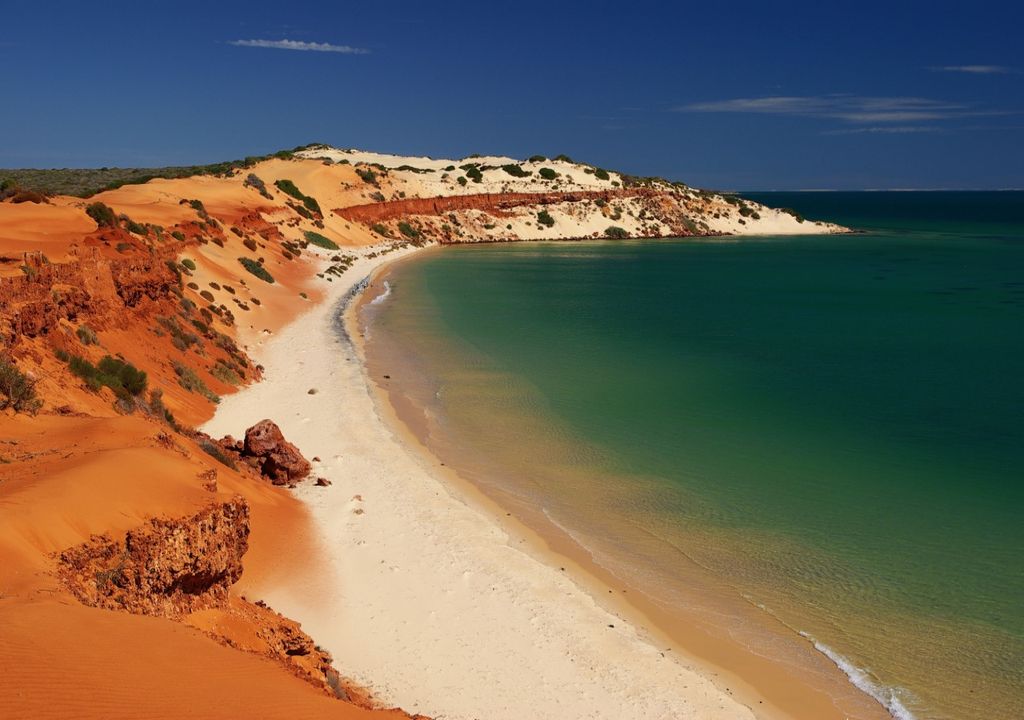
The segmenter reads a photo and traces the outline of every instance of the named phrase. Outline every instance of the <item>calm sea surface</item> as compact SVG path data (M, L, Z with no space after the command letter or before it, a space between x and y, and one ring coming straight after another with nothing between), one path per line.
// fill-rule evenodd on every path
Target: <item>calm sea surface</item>
M1019 719L1024 716L1024 193L765 193L746 197L863 229L863 234L841 236L496 245L448 248L399 264L390 276L391 295L373 307L370 350L404 358L394 371L422 393L420 404L435 443L458 449L468 475L542 511L594 552L595 558L670 605L697 604L684 564L811 640L898 717Z

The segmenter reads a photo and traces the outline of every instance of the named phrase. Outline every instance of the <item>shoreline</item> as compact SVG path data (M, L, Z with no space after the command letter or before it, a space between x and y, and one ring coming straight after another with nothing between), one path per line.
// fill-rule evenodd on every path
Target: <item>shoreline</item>
M568 538L535 531L450 468L442 468L395 411L371 376L353 317L375 279L395 262L419 251L405 250L370 261L362 257L327 292L325 298L253 351L267 368L267 380L226 399L205 429L213 434L232 432L270 414L307 456L329 458L314 464L314 474L325 476L335 484L327 489L304 486L296 493L308 508L321 546L317 553L329 567L305 568L283 584L248 583L277 609L303 623L304 628L333 653L344 675L377 692L379 701L414 712L457 717L514 715L537 710L539 698L534 694L527 705L519 689L523 683L545 687L551 713L615 717L697 713L703 717L757 717L844 717L824 692L793 687L764 671L777 663L760 658L761 668L734 662L736 657L708 659L709 645L694 653L692 633L681 654L679 632L665 632L667 614L610 589L623 583L587 557L586 550ZM367 534L358 527L383 499L376 494L371 475L385 469L400 469L407 478L396 489L430 504L426 527L422 515L382 521ZM380 571L352 557L371 541L383 554L377 565L409 559L409 551L442 549L441 568L408 569L406 579L382 577ZM502 602L485 601L486 588L430 587L442 577L467 580L479 572L501 582ZM518 650L541 656L509 667L502 640L512 647L531 639L560 647L561 652L541 652L527 643ZM472 625L477 641L472 660L454 681L440 669L456 665L466 652L464 625ZM396 602L390 590L369 588L375 578L396 590L423 577L415 602ZM478 541L485 541L491 567L478 556L465 558L474 570L454 573L450 555L472 554ZM410 631L417 623L450 609L452 593L464 604L437 629ZM370 409L337 423L326 405L340 399ZM339 455L331 438L368 430L372 436ZM295 365L297 354L319 362L307 375L276 378ZM439 515L469 526L468 538L449 527L439 536L434 524ZM651 666L627 683L608 682L609 678L629 674L637 662ZM565 669L565 633L578 642ZM546 610L552 591L562 598L556 605L573 606L568 617L564 607ZM378 637L381 632L410 652L398 652ZM416 669L426 653L441 667ZM519 612L527 634L508 621ZM585 673L574 668L577 657L591 664ZM507 572L511 553L520 576ZM510 678L487 677L490 671L512 673ZM552 686L552 674L564 679L565 687ZM402 575L396 563L383 575ZM476 672L481 678L466 682L466 672ZM761 689L743 679L757 676ZM609 655L608 633L617 654ZM538 675L525 678L524 666ZM565 697L568 686L579 696ZM417 530L424 536L407 542Z

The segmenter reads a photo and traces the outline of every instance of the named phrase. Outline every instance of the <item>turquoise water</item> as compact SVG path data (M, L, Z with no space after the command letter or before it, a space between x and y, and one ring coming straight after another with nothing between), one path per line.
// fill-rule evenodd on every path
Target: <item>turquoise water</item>
M664 241L499 245L449 248L402 265L391 277L394 293L375 323L404 347L424 377L433 378L444 427L463 445L499 456L513 436L525 442L532 428L558 440L557 450L508 456L529 479L529 494L571 528L575 502L590 532L614 514L640 525L809 637L842 662L872 671L864 684L897 714L942 718L1024 718L1024 276L1024 193L772 193L747 197L866 230L850 236L756 238L736 241ZM634 548L631 562L644 565L647 579L671 572L669 554ZM602 479L584 488L561 481L568 466ZM517 437L508 426L479 421L505 414L524 426ZM501 393L481 389L500 377Z

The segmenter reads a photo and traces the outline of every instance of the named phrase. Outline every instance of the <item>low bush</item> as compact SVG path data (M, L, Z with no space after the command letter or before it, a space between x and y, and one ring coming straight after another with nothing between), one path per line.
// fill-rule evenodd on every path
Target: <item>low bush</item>
M272 200L273 196L269 193L263 180L253 173L250 173L244 181L243 185L255 189L266 199Z
M546 156L540 155L533 155L527 160L530 162L543 162L547 160Z
M251 251L255 252L257 249L257 244L255 240L251 238L246 238L242 241L244 246Z
M85 210L86 214L96 222L99 227L115 227L117 224L117 216L111 208L102 202L93 202L86 206Z
M250 258L238 258L239 261L246 270L260 279L268 283L273 284L275 281L272 275L258 262Z
M624 229L618 226L609 226L604 233L606 237L614 239L624 239L629 237L629 233Z
M188 258L181 259L181 264L186 268L191 271L196 271L196 264L192 259Z
M219 403L220 399L218 395L211 391L202 379L189 367L179 362L175 361L173 365L180 386L189 391L197 393L214 403Z
M98 338L95 332L85 324L78 326L76 334L82 344L86 346L99 344Z
M399 231L405 236L411 239L418 239L420 236L420 232L414 227L407 222L401 221L398 225Z
M184 242L186 238L182 232L176 230L171 232L171 236L176 240L180 242Z
M473 181L474 183L478 183L482 182L483 176L480 168L476 165L467 165L462 167L464 168L466 177Z
M562 154L558 154L553 160L569 163L573 163L573 161L568 155Z
M559 173L551 168L545 167L540 169L539 169L538 173L541 178L548 180L553 180L559 176Z
M69 368L72 373L84 380L87 387L96 392L102 387L109 387L120 400L132 400L144 392L147 385L147 374L124 361L108 355L103 357L95 366L86 359L72 354L69 359Z
M606 181L610 179L608 172L600 168L596 168L594 172L595 177L600 180Z
M466 186L468 182L466 177L462 176L460 176L456 179L460 186Z
M373 232L379 235L386 237L390 237L389 231L387 227L380 223L375 223L370 228Z
M537 215L537 219L539 223L548 227L552 227L555 223L554 218L545 210L541 210Z
M242 381L236 371L222 361L218 361L211 370L211 375L222 382L233 385L239 385Z
M232 469L236 469L236 464L232 458L226 454L224 450L209 439L204 439L199 442L199 447L206 453L222 464Z
M148 235L148 228L143 224L138 223L126 217L125 220L125 226L128 231L134 234L144 237Z
M515 164L507 164L501 166L504 171L513 177L524 178L533 175L531 171L524 170L521 165Z
M355 171L358 176L364 182L376 186L378 185L377 176L373 170L368 168L357 168Z
M313 231L305 231L304 234L305 238L309 243L321 248L331 250L338 250L339 246L333 241L323 235Z
M306 209L311 212L322 216L322 212L318 203L315 199L302 193L292 181L287 179L282 179L275 182L276 187L286 194L303 203Z
M33 414L39 410L42 405L42 400L37 397L36 386L38 381L19 371L15 365L4 358L0 358L0 402L0 410L12 408L17 412L25 412Z

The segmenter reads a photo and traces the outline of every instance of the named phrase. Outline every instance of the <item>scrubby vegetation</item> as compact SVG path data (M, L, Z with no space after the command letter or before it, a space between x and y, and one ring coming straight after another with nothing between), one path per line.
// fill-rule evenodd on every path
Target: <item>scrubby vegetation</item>
M181 264L189 270L191 271L195 271L197 266L193 260L189 258L185 258L181 260Z
M479 183L482 182L483 176L479 166L475 164L469 164L461 166L465 173L466 177L475 183Z
M86 359L77 355L70 355L68 359L69 368L73 374L81 378L89 389L97 391L104 387L110 388L120 400L133 401L145 391L147 384L147 374L124 361L109 355L104 356L95 366Z
M608 172L600 168L596 168L594 171L594 177L600 180L606 181L610 179Z
M538 173L541 178L548 180L553 180L559 176L559 173L551 168L545 167L538 170Z
M420 231L407 222L401 221L398 225L399 231L405 236L413 240L420 238Z
M390 233L387 227L380 223L375 223L370 228L373 232L379 235L386 237L390 237Z
M524 178L532 175L533 172L523 169L521 165L515 164L507 164L501 166L504 171L513 177Z
M243 185L247 187L250 187L258 191L260 195L266 199L271 200L274 198L267 189L263 180L253 173L250 173L246 178Z
M612 239L624 239L629 237L629 233L625 229L618 226L609 226L605 232L605 236Z
M273 284L275 281L272 275L257 261L250 258L243 258L237 258L246 270L255 276L268 283Z
M302 193L292 181L287 179L282 179L275 182L276 187L286 194L301 202L307 210L318 215L322 216L322 212L318 203L315 199Z
M232 469L236 469L236 463L230 456L225 453L223 449L210 440L204 439L199 442L199 447L206 453L222 464Z
M143 168L55 169L0 169L0 176L8 179L16 187L45 194L60 194L84 197L130 184L141 184L157 178L175 179L201 175L226 176L271 158L292 159L295 153L311 146L302 146L261 156L252 156L242 159L203 165Z
M333 241L321 234L313 231L305 231L304 235L307 242L321 248L331 250L338 250L339 246Z
M96 222L99 227L117 227L117 217L114 211L108 206L101 202L94 202L86 206L85 210L86 214Z
M98 337L94 331L86 325L82 324L76 329L76 334L82 344L86 346L95 345L99 343Z
M0 358L0 410L11 408L18 412L25 412L33 414L42 406L42 401L37 396L36 388L37 380L28 376L20 371L13 363L4 358Z
M537 219L539 223L548 227L554 226L555 222L554 218L545 210L541 210L537 215Z
M219 403L220 399L191 368L179 362L175 361L173 366L178 379L179 385L188 391L197 393L214 403Z
M355 172L363 182L374 186L378 186L377 174L371 168L356 168Z

